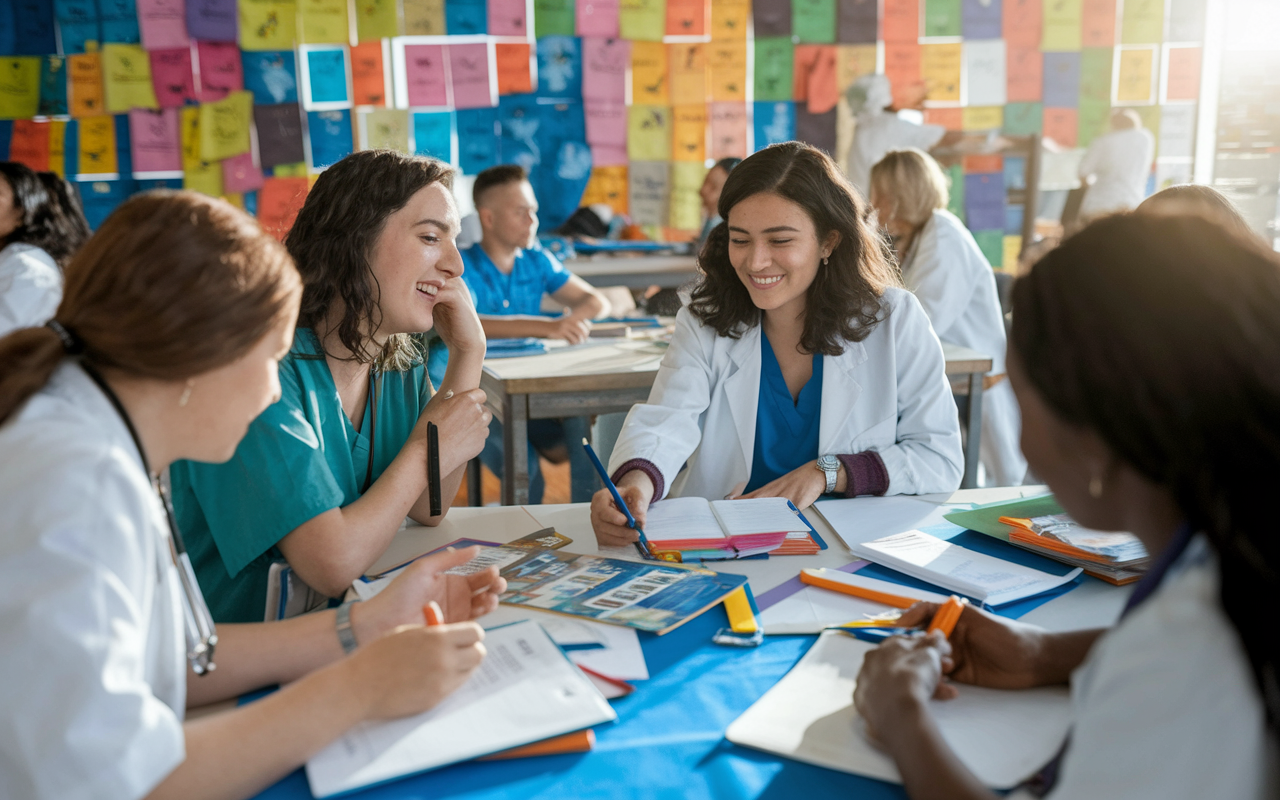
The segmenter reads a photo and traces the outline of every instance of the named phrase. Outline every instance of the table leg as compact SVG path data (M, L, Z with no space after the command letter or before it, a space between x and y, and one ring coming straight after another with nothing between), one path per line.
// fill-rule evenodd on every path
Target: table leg
M529 494L528 451L528 396L524 394L511 394L504 397L503 422L503 447L504 471L502 483L502 505L523 505L528 503Z
M591 440L592 431L589 417L565 417L562 423L569 452L571 503L591 502L592 496L596 490L599 479L590 460L581 444L582 439Z
M977 488L981 432L982 404L982 396L984 385L984 374L976 372L969 375L969 384L968 405L966 419L967 437L964 456L964 469L961 486L962 489Z
M475 507L483 506L482 485L482 463L478 456L469 461L466 468L466 475L468 498L469 505Z

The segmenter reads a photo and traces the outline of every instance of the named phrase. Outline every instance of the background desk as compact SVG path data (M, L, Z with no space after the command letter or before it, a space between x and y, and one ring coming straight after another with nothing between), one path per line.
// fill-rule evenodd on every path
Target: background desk
M767 637L765 644L753 650L719 646L709 642L716 629L728 624L719 606L663 637L639 634L652 679L638 682L636 693L612 702L619 715L618 723L596 727L597 745L593 752L497 762L460 764L352 795L363 800L399 798L498 798L514 800L617 798L794 798L798 797L903 798L902 787L799 763L732 745L723 739L724 729L792 667L815 639L810 636ZM454 508L439 528L405 528L379 567L463 537L506 542L528 532L526 511L537 525L552 525L575 541L568 549L582 553L597 552L586 504L474 509ZM1021 619L1058 630L1111 625L1129 592L1088 577L1080 586L1024 615ZM802 567L844 565L854 560L820 516L809 516L831 547L817 556L779 558L719 565L723 571L749 575L756 596L797 575ZM301 769L260 795L275 800L299 800L310 796ZM1032 487L958 492L954 502L991 502L1042 492ZM634 557L633 549L608 549L609 556ZM921 498L942 504L947 496Z
M650 255L598 254L590 256L581 256L564 261L565 268L597 287L624 286L634 289L642 289L654 285L666 288L678 288L695 279L698 272L694 255Z
M503 465L501 502L505 505L521 505L528 502L528 420L586 416L628 411L633 404L646 402L666 346L642 341L604 340L573 347L554 346L547 354L485 361L480 386L486 392L488 406L503 428ZM956 393L969 395L963 422L966 429L965 465L961 488L976 488L980 436L983 377L992 367L992 358L960 346L943 342L946 371ZM481 505L480 465L477 459L468 465L468 496L472 505Z

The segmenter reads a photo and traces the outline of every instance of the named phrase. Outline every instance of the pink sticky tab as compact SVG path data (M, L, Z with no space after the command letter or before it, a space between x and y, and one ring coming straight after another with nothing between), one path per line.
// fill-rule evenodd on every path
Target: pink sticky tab
M491 79L488 45L482 43L478 44L449 45L449 63L454 106L461 109L487 107L491 107L497 104L495 83Z

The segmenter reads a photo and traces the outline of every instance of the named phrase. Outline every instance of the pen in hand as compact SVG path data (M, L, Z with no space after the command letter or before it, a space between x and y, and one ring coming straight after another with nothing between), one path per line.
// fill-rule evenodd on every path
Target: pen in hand
M641 556L651 560L655 559L646 536L623 499L617 487L609 476L605 468L587 439L583 437L582 444L593 465L605 486L610 492L617 507L626 516L628 527L637 531L638 537L635 547Z

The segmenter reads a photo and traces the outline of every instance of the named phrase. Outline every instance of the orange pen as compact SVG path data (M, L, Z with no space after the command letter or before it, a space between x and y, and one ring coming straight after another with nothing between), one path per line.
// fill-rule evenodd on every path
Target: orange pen
M953 595L937 610L927 630L928 634L939 630L947 639L951 635L964 609L969 603L968 599Z
M437 603L432 601L423 607L423 611L427 626L435 626L444 624L443 615Z

